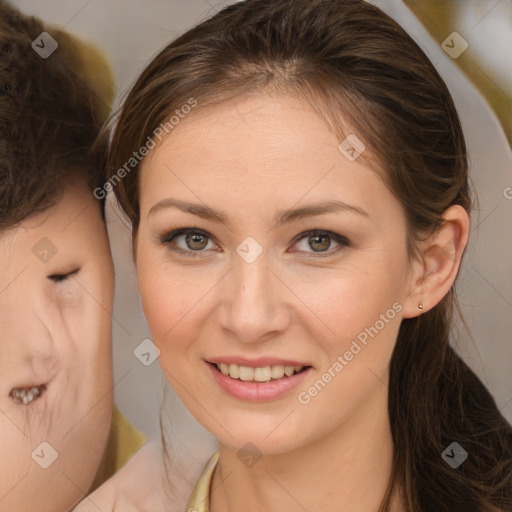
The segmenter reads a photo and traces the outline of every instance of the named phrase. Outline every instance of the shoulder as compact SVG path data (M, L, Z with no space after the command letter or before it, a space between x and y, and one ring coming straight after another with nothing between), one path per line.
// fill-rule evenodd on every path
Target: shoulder
M164 459L164 455L160 442L150 441L143 446L130 460L126 465L94 492L87 496L72 512L127 512L183 512L197 479L213 453L207 452L198 457L190 457L187 462L176 460L172 461L169 465L167 474Z
M161 506L165 503L165 474L162 450L158 444L152 441L147 443L112 477L86 498L72 512L96 512L100 510L107 512L112 512L116 510L122 510L126 512L153 512L157 510L167 510Z

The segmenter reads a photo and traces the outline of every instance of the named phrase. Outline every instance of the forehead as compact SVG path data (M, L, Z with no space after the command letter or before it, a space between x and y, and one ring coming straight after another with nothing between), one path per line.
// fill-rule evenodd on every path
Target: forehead
M186 200L202 201L211 206L233 207L243 211L244 207L273 210L281 203L313 202L329 198L349 201L368 211L384 206L397 207L397 203L378 174L359 159L350 159L338 148L341 142L309 104L291 96L270 96L263 94L240 97L215 107L199 108L179 123L173 130L142 162L140 172L141 216L147 215L152 206L169 195Z
M100 240L105 236L104 232L100 206L86 185L81 183L73 183L68 185L57 203L44 211L26 219L13 228L0 233L0 254L4 263L3 270L10 263L17 264L25 260L32 262L50 260L52 254L66 255L71 249L87 252L94 247L95 240ZM72 245L80 241L82 245Z
M308 155L312 150L325 149L339 144L335 135L328 131L327 126L313 110L309 104L288 95L253 94L241 96L219 105L202 108L199 102L199 108L184 118L142 164L143 168L151 164L156 154L169 159L171 164L173 159L196 161L202 158L203 165L211 166L219 162L258 164L264 168L270 169L278 161L281 168L286 157L293 156L295 160ZM197 147L202 149L201 155L197 155ZM243 168L239 172L243 176Z

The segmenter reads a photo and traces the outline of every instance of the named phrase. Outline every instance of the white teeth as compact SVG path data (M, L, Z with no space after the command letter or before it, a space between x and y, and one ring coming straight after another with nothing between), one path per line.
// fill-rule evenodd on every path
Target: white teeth
M276 379L283 378L284 376L284 366L282 365L276 365L271 367L271 374L272 378Z
M235 364L229 364L221 363L216 365L219 370L225 375L229 375L232 379L239 379L243 381L268 382L273 379L280 379L285 376L290 377L295 373L299 372L305 367L301 366L287 366L279 365L260 367L255 368L251 367L240 366Z
M43 386L34 386L30 388L15 388L10 392L10 396L13 398L14 402L19 404L22 403L26 405L30 403L40 396L43 388Z
M295 367L291 366L285 366L284 371L284 372L288 377L292 376L295 371Z
M254 380L254 368L250 367L239 366L239 376L240 380L245 381L249 381Z
M239 378L239 366L234 364L230 364L229 367L229 374L232 378L237 379Z
M255 368L254 375L254 380L258 382L266 382L271 380L271 370L270 366L268 366L261 368L262 367Z

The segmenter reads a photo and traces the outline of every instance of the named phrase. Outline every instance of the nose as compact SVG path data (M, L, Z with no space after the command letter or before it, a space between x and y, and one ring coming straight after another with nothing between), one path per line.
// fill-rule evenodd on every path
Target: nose
M222 292L223 296L217 316L221 328L239 341L247 343L264 341L285 331L290 323L290 306L287 300L291 294L273 270L269 267L265 252L256 261L249 263L236 256L234 266L227 276Z

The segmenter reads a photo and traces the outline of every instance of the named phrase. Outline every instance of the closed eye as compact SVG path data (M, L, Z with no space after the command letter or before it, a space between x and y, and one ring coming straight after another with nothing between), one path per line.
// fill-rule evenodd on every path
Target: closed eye
M53 282L57 283L62 282L66 280L71 276L79 272L80 268L79 268L67 273L63 273L53 274L46 277Z

